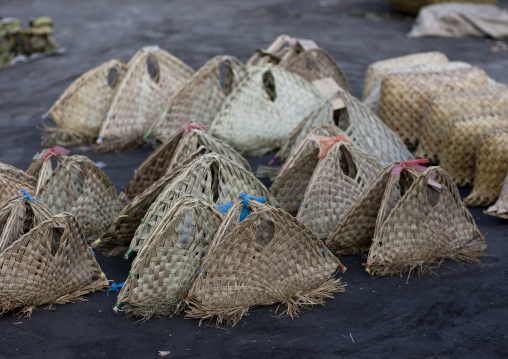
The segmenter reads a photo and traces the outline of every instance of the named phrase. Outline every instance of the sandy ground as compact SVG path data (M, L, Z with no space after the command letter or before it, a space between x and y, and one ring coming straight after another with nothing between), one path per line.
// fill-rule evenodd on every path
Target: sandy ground
M39 308L30 320L20 320L8 315L0 318L0 358L125 358L156 357L159 350L170 350L169 358L225 357L328 358L346 357L359 358L503 358L508 354L508 289L506 285L508 252L508 221L482 215L482 208L471 208L472 213L488 242L487 256L480 265L461 266L448 262L432 276L373 278L362 270L362 257L348 256L340 259L349 269L342 277L347 284L347 291L326 302L326 306L302 314L301 318L293 320L275 315L276 307L254 308L247 319L235 327L198 326L198 321L185 319L183 315L140 322L112 312L116 297L102 292L88 295L88 301L56 307L54 312ZM57 40L67 49L66 54L0 70L0 161L26 169L34 153L40 149L41 117L69 84L82 73L108 59L119 58L126 61L143 45L156 44L176 55L196 69L216 54L231 54L246 62L255 49L265 47L280 33L313 39L335 57L346 73L355 95L360 96L365 68L374 61L421 51L438 50L447 54L451 60L465 61L481 67L499 82L508 83L508 51L491 52L491 43L484 39L411 39L406 37L412 20L391 13L383 0L313 0L285 1L269 0L123 1L3 0L0 9L2 16L15 16L26 22L30 16L50 15L54 20ZM90 154L91 159L107 163L105 170L119 189L126 185L134 170L150 152L148 148L113 154ZM108 278L120 282L125 280L130 264L120 258L106 258L98 254L98 259ZM252 166L269 161L265 158L250 160ZM499 5L508 8L508 1L502 0ZM466 196L470 188L460 192Z

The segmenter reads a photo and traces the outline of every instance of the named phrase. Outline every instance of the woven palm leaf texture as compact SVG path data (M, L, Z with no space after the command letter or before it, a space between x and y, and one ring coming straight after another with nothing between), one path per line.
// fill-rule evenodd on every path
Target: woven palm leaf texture
M276 66L269 67L248 67L248 75L226 99L220 111L214 119L210 128L210 133L228 143L243 155L258 156L281 146L289 137L292 130L321 103L324 99L312 84L302 78Z
M205 155L191 162L162 192L150 206L135 233L130 245L127 255L135 251L139 251L163 217L171 208L176 200L186 195L191 195L213 205L220 205L231 202L236 199L241 192L249 193L250 195L264 197L271 205L275 205L275 201L266 188L253 174L237 164L223 156L214 153Z
M0 174L16 179L20 181L28 184L33 187L35 187L37 183L37 179L33 176L22 170L14 166L0 162Z
M202 260L207 251L210 244L222 221L222 217L216 208L205 202L190 196L185 196L176 201L173 207L166 213L134 260L128 277L119 294L115 308L119 308L121 303L128 302L127 306L122 307L126 314L141 317L147 319L153 316L171 316L180 312L184 307L188 292L199 272Z
M378 83L380 83L384 76L398 68L422 64L432 64L445 63L449 62L447 56L440 52L435 51L429 52L417 53L394 58L378 61L371 64L367 69L365 75L362 98L364 101Z
M455 117L449 120L446 127L443 132L443 138L442 149L440 153L440 166L444 168L458 187L473 185L475 174L477 149L479 140L483 132L490 130L502 128L508 128L508 108L502 110L465 115Z
M501 218L508 219L508 172L505 178L500 196L499 197L494 205L489 207L484 213L492 216L496 216Z
M468 206L484 206L493 204L500 195L502 188L504 179L508 170L508 127L499 129L489 130L483 133L479 139L478 147L477 147L475 176L473 189L469 196L463 202Z
M73 146L88 145L94 142L97 138L103 122L105 120L112 101L127 70L127 65L120 60L114 59L106 62L90 70L82 75L69 86L43 117L49 116L57 127L45 127L42 140L43 146L48 147L57 145L64 146Z
M438 167L431 167L427 169L417 163L427 163L426 159L389 164L364 191L353 206L349 209L326 243L333 252L338 255L369 252L367 262L367 270L374 275L380 275L410 273L414 271L428 272L432 266L440 263L445 259L451 259L462 263L477 262L486 246L469 211L463 205L458 190L444 170Z
M287 306L286 313L293 317L297 316L301 307L320 304L324 306L324 299L333 297L333 293L345 291L339 280L333 277L340 263L327 249L311 230L289 214L280 209L264 206L255 210L238 224L238 208L244 208L244 199L240 199L238 204L228 212L203 261L198 276L189 293L190 308L187 312L187 317L209 320L215 318L217 324L235 325L247 314L250 307L280 303Z
M420 9L425 6L439 3L450 2L474 3L481 4L489 4L496 5L498 1L496 0L389 0L388 2L391 8L396 11L407 14L412 15L417 15Z
M180 60L156 46L149 46L141 49L128 61L128 70L120 84L99 133L95 150L104 151L119 150L140 146L143 142L143 136L147 131L149 127L160 115L168 99L176 93L192 75L194 71Z
M19 196L20 192L19 193L20 189L24 189L30 193L35 193L35 187L15 177L11 177L10 175L4 173L0 173L0 206L8 202L12 199Z
M59 146L55 146L55 147L47 149L43 149L33 157L33 160L26 172L30 175L35 177L37 180L35 191L36 196L40 194L40 191L45 184L52 173L55 166L54 162L59 163L63 161L71 151ZM51 160L55 157L55 161Z
M121 209L116 189L111 181L103 171L91 160L83 156L70 156L60 163L40 191L40 197L53 213L69 212L75 215L86 237L90 239L100 234L113 219L120 213Z
M478 91L445 93L432 96L429 100L424 111L418 146L415 153L416 158L427 158L433 163L438 163L440 159L439 153L440 153L444 144L444 130L449 120L455 116L464 115L482 112L499 110L508 107L508 90L506 87L502 90L496 89L491 90L489 89Z
M163 110L157 120L152 123L145 137L152 135L161 142L163 142L170 138L174 132L189 121L197 119L200 123L208 125L210 124L221 107L225 99L238 85L245 77L247 73L244 65L236 58L232 56L219 55L206 62L200 69L196 71L188 81L173 95L165 105ZM221 75L221 69L226 70Z
M353 204L363 191L382 169L382 165L374 158L358 147L346 141L333 143L332 139L326 137L314 136L313 139L319 143L320 151L318 157L319 161L313 172L298 210L296 218L309 227L321 240L328 237L349 207Z
M488 75L481 69L473 67L443 72L405 73L390 74L384 78L381 87L381 119L408 145L415 146L418 142L423 114L427 101L434 95L440 93L481 90L486 88L488 84Z
M124 192L128 197L133 198L141 193L147 188L167 173L173 170L177 167L187 158L202 146L212 152L218 153L230 159L250 171L250 166L244 158L229 145L209 134L205 130L205 125L192 121L179 128L144 161L138 168L129 182Z
M29 317L36 307L45 304L61 304L83 300L82 296L87 293L102 289L109 284L86 241L76 219L72 215L65 213L44 221L16 240L0 253L0 315L14 310L16 315Z

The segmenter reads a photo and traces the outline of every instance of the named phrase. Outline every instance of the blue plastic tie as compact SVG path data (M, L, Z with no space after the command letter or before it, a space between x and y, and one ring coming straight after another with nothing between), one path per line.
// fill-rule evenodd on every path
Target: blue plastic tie
M300 207L307 208L307 206L303 204L301 204Z
M45 114L43 114L42 118L45 119L49 118L49 116L46 112Z
M91 250L91 254L95 256L95 254L92 248Z
M325 253L328 249L328 247L324 247L326 248L321 252Z
M263 197L247 196L243 191L238 198L243 199L243 207L240 215L240 219L239 222L241 223L247 216L251 214L250 210L248 208L248 200L254 200L261 203L265 203L267 198ZM219 211L223 215L227 213L231 207L232 207L233 203L226 203L228 204L224 204L215 206Z
M207 273L201 269L198 270L202 273L205 274Z
M23 195L27 197L25 203L28 203L29 200L34 203L38 202L39 201L41 200L35 200L25 191L27 190L21 189L20 191Z
M104 140L103 136L98 136L98 140Z
M114 282L113 281L111 289L108 289L107 292L107 296L109 296L109 292L112 291L114 291L119 292L119 288L120 290L123 286L125 282L124 282L117 284Z

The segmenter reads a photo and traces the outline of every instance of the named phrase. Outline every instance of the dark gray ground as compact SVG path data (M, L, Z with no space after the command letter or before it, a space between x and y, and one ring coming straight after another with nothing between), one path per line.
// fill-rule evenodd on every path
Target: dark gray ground
M404 278L373 278L362 270L362 257L353 256L340 258L349 269L342 279L349 284L345 293L295 320L274 315L275 307L253 309L247 319L235 328L206 326L180 316L139 322L111 312L117 296L101 292L89 295L87 302L57 306L55 313L39 308L30 320L19 320L9 315L0 318L0 358L125 358L156 357L159 350L172 351L168 358L222 357L330 358L334 357L371 358L502 358L508 356L508 290L506 285L508 252L508 221L482 215L482 208L471 208L472 212L489 245L483 264L462 267L448 262L431 276ZM391 13L383 0L221 1L217 0L173 1L92 0L82 1L57 0L53 1L3 0L0 7L1 15L18 17L26 22L30 16L50 15L54 20L57 40L68 50L66 54L0 70L0 161L25 168L39 149L41 116L72 81L85 71L113 57L126 61L143 45L156 44L171 52L196 69L216 54L231 54L245 62L255 49L267 46L280 33L313 39L332 54L344 69L356 95L360 95L366 66L377 60L421 51L441 50L453 60L465 61L484 68L490 76L503 83L508 83L508 52L491 52L490 44L485 39L410 39L406 37L412 20ZM89 155L95 160L107 162L105 170L119 189L126 185L134 170L150 152L147 148L116 154ZM130 264L120 258L106 258L98 254L98 259L108 278L120 282L125 280ZM251 159L254 168L268 159ZM501 0L501 7L508 7L508 1Z

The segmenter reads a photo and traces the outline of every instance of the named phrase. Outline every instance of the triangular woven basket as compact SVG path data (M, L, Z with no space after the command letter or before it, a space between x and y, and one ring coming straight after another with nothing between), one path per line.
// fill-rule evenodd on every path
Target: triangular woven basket
M508 107L508 90L506 87L502 90L496 89L488 89L480 91L460 92L437 94L430 98L424 110L421 127L418 146L415 153L415 157L420 158L427 158L433 163L439 163L440 158L441 148L445 143L443 133L448 122L452 117L482 112L499 110Z
M94 236L101 234L108 224L120 213L121 209L116 189L111 181L103 171L91 160L83 156L70 156L61 162L42 188L39 195L42 200L50 209L54 213L70 212L75 215L80 224L86 237L90 239Z
M287 213L281 210L264 206L247 216L245 220L223 235L220 228L203 261L197 278L189 293L190 309L187 313L188 317L208 320L215 317L217 324L235 325L246 315L250 307L282 303L287 306L286 312L292 317L297 316L301 307L319 304L324 305L324 299L333 297L333 293L344 291L339 279L334 279L334 275L340 262L329 252L311 230ZM229 221L238 222L238 210L234 208L227 213L221 228L230 226ZM244 207L241 199L235 206L239 208Z
M20 195L20 190L24 189L30 193L35 193L35 186L29 184L15 177L11 177L11 176L5 173L0 173L0 206L8 202L12 199Z
M422 64L428 64L447 63L449 61L446 55L440 52L435 51L433 52L429 52L417 53L399 57L378 61L371 64L366 70L363 89L362 100L365 100L370 93L383 78L385 76L392 71L398 68Z
M340 134L337 129L329 125L323 124L312 127L306 135L293 152L285 163L270 187L270 192L277 200L280 207L295 217L297 214L310 180L319 161L318 156L319 151L317 143L309 138L315 135L330 137L334 137Z
M484 131L502 128L508 128L508 106L506 109L490 112L484 112L475 114L459 116L453 118L449 120L446 127L443 132L443 136L442 149L440 153L440 165L450 176L458 187L473 185L475 174L477 150L479 139Z
M176 200L186 195L191 195L213 205L220 205L232 202L243 192L253 196L265 197L269 204L275 205L275 200L262 183L250 172L223 156L214 153L205 155L191 162L164 190L151 205L138 227L130 244L129 251L139 251L163 217L171 208Z
M51 212L43 203L27 196L22 196L11 200L0 207L0 253L22 236L41 223L51 218L53 214Z
M149 46L141 49L132 57L128 64L128 70L120 84L117 92L113 99L105 120L100 131L95 149L101 151L121 150L138 146L143 143L143 136L147 131L152 122L158 119L168 99L178 91L191 76L194 72L191 68L169 53L155 46ZM150 61L155 69L151 75L149 67Z
M202 124L195 122L191 122L176 130L176 132L162 144L140 165L129 182L125 190L125 194L132 199L141 193L164 175L177 167L203 145L208 151L218 153L230 159L250 171L250 165L243 157L230 146L209 134L201 128Z
M309 227L321 239L326 239L340 221L345 212L353 204L363 191L384 167L374 158L355 145L344 142L337 142L328 152L327 156L318 162L307 187L297 214L296 218Z
M508 128L503 128L485 131L479 139L477 150L474 186L472 192L463 202L468 206L481 206L492 205L500 195L505 177L508 170Z
M127 314L147 319L153 316L171 316L180 312L184 307L188 292L199 272L202 260L208 250L210 244L222 221L222 216L214 207L205 202L187 195L176 201L174 205L164 216L134 260L129 275L118 296L116 309L123 301L129 304L122 308Z
M427 272L432 265L438 264L445 259L451 259L462 263L477 262L486 246L469 211L463 205L458 190L444 170L438 167L430 167L422 173L409 166L404 170L402 164L391 164L384 169L362 194L357 201L342 218L341 222L325 244L337 255L369 252L366 269L372 274L380 275L410 273L416 270ZM474 238L477 233L481 238Z
M65 146L73 146L88 145L94 142L97 138L103 122L105 120L112 101L127 70L127 65L120 60L114 59L106 62L86 72L73 82L47 112L57 127L46 127L42 139L43 147L51 147L56 145Z
M289 137L292 130L322 102L323 98L309 82L281 68L272 66L273 67L248 67L248 75L226 99L220 111L212 122L210 133L228 143L243 155L258 156L281 146Z
M388 75L383 79L381 87L381 118L407 145L414 146L418 143L424 108L429 98L438 93L481 90L486 88L488 84L488 75L481 69L476 67L448 71L417 73L399 73Z
M198 120L201 124L210 125L226 98L238 85L243 80L247 74L245 67L239 60L232 56L219 55L206 62L182 87L179 91L172 96L164 107L163 111L156 121L153 122L149 129L148 135L152 135L158 140L162 142L166 141L174 132L186 123L193 120ZM224 65L226 70L224 82L225 83L221 84L221 68Z
M87 244L76 219L72 215L63 214L43 222L21 237L0 253L0 315L12 311L19 316L29 317L37 305L49 304L61 304L83 300L82 296L87 293L102 289L109 285L108 281Z
M501 193L498 199L494 205L489 207L484 213L489 215L498 217L508 219L508 172L504 181Z

